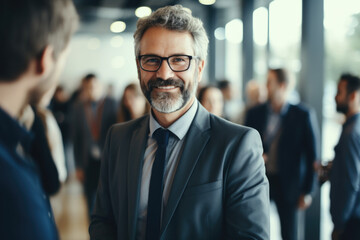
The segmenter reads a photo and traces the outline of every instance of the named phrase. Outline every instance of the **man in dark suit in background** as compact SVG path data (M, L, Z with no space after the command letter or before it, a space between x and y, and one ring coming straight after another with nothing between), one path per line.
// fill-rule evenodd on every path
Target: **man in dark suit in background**
M202 76L207 52L208 38L200 20L195 18L180 5L160 8L150 15L139 20L135 34L135 51L139 78L142 89L152 107L150 115L112 127L108 135L101 166L101 173L96 202L89 231L91 239L173 239L269 239L269 207L268 182L266 178L260 137L255 130L237 125L210 114L198 103L195 96L198 84Z
M27 120L27 127L32 125L36 135L34 140L34 132L27 130L25 126L20 124L19 119L29 104L36 104L49 91L56 86L59 75L65 63L67 55L67 48L71 35L75 30L78 17L72 0L1 0L0 5L0 139L0 238L15 240L56 240L58 236L50 204L46 193L55 190L48 183L41 180L49 180L47 175L51 170L46 163L42 165L42 160L47 159L51 152L42 152L46 146L40 144L47 143L44 134L40 135L38 130L43 131L40 120L35 120L35 126L32 118ZM38 156L43 159L33 159Z
M100 162L101 154L105 140L106 134L111 125L116 123L116 109L117 109L115 100L110 98L103 98L102 86L95 74L89 73L82 80L81 92L78 101L74 104L72 112L72 132L74 148L74 155L76 167L76 174L78 178L83 184L88 207L89 217L93 207L95 200L96 191L100 172Z
M248 110L246 117L245 124L258 130L262 138L264 150L264 158L266 165L266 170L270 186L270 197L275 203L279 214L281 226L281 236L285 240L297 239L297 209L306 209L311 203L311 194L315 181L315 177L314 164L317 158L317 141L318 133L317 124L311 111L306 107L299 105L294 105L287 103L286 98L289 83L289 79L284 69L270 69L267 78L268 102Z
M332 240L345 240L360 239L360 82L360 78L349 74L345 74L340 77L338 85L338 91L335 98L337 111L344 114L346 118L339 141L335 148L335 157L332 166L330 176L331 187L330 194L330 199L331 203L330 208L332 219L334 223L334 229L332 235Z

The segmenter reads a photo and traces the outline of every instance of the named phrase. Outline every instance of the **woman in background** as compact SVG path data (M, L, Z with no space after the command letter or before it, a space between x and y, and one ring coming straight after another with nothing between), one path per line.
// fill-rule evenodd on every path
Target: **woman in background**
M138 83L132 83L128 85L125 88L123 95L121 99L118 113L117 118L117 122L119 123L127 121L138 118L148 113L149 111L149 106L146 100L141 91L140 87Z
M200 89L198 96L199 101L204 107L206 109L211 113L220 117L223 117L223 113L224 103L222 92L221 93L220 89L215 86L208 85Z

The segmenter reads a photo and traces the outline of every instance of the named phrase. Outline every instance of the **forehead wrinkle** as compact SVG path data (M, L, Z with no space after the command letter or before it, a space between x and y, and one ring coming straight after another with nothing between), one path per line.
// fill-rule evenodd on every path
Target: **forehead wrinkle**
M181 32L173 31L161 28L149 28L144 34L140 42L140 54L143 55L150 55L150 54L159 56L164 55L168 56L180 54L181 55L194 55L194 42L192 37L190 33L186 32Z

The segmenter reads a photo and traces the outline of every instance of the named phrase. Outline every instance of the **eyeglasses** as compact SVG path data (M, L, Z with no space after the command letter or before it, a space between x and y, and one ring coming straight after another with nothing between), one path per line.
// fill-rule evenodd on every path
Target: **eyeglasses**
M139 55L138 59L140 63L140 67L145 71L151 72L155 72L159 70L162 64L162 61L165 60L167 61L168 65L172 71L177 72L181 72L186 71L189 69L191 60L198 57L187 55L174 55L167 57L162 57L154 55Z

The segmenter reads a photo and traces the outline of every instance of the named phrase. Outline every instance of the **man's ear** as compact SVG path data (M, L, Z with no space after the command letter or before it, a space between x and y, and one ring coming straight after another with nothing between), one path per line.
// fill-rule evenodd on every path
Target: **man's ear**
M44 49L41 53L36 60L36 73L40 75L46 76L51 70L52 69L55 62L54 57L54 51L53 47L48 45Z
M205 65L205 60L200 60L198 66L198 81L199 83L202 79L202 76Z
M353 92L349 94L349 101L354 102L352 101L357 101L359 98L359 92L357 91L353 91Z
M140 69L140 64L138 59L136 59L136 64L137 68L138 78L140 81L141 77L141 69L140 71L141 67Z

